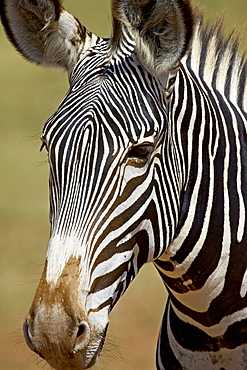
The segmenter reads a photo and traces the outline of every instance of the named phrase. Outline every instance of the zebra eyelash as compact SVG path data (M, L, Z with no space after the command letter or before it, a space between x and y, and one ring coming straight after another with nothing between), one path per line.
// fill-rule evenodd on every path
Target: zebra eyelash
M147 144L141 144L143 145L138 145L131 148L127 155L128 160L129 159L132 159L147 160L150 155L153 151L153 145Z

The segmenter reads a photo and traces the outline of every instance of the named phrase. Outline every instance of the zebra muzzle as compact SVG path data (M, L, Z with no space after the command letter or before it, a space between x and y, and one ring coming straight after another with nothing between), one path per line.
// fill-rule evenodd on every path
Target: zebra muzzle
M92 330L86 321L82 321L77 325L72 328L72 325L67 326L62 323L60 324L55 322L52 324L52 320L47 321L47 315L43 315L42 320L40 317L36 317L34 321L28 316L23 326L23 330L26 342L30 349L36 353L42 358L46 360L54 369L62 370L67 369L86 369L91 367L97 360L103 346L107 328L102 332Z
M67 264L61 276L55 284L48 283L46 279L46 266L45 268L35 295L31 308L23 326L24 336L30 349L46 360L52 367L59 370L70 369L85 369L91 367L97 359L103 346L107 328L97 324L97 322L91 322L86 312L84 298L79 288L79 274L78 270L79 262L76 258L71 258Z

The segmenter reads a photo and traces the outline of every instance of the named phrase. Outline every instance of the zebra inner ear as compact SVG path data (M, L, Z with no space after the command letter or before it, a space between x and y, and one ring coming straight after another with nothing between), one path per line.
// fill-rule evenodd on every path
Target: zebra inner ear
M90 44L94 36L82 26L79 21L63 8L60 0L1 0L0 11L1 19L8 37L19 52L28 59L38 64L49 66L61 67L70 70L73 68L85 46Z
M112 0L112 9L114 25L113 36L113 44L116 44L117 39L121 37L120 28L119 24L125 25L131 32L135 39L137 51L143 62L147 68L154 71L159 74L175 67L186 52L189 46L190 40L192 36L193 22L193 18L192 11L189 0Z

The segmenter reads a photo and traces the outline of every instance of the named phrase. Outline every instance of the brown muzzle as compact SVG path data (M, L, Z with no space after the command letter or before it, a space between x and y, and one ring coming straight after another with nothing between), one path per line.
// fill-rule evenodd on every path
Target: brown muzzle
M46 280L46 265L31 307L23 327L25 339L29 347L47 361L53 368L61 370L78 369L85 369L91 367L98 357L104 342L107 328L103 329L90 324L85 308L85 296L82 295L79 290L80 261L75 258L70 258L65 267L58 281L54 284L48 284Z

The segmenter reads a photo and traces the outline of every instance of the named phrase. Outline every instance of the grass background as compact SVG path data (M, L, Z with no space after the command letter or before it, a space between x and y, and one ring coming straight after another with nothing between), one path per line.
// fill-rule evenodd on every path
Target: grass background
M68 88L67 77L64 73L53 70L46 70L26 62L23 58L18 55L6 39L2 28L0 28L0 189L0 360L1 368L7 370L35 370L40 368L49 369L47 365L36 357L25 345L21 331L22 323L31 303L42 269L49 237L48 210L48 167L45 152L39 153L40 143L39 139L43 123L55 110ZM155 348L166 297L162 284L151 265L145 266L127 292L117 305L111 315L109 338L101 360L97 368L101 369L144 370L155 370ZM82 21L92 32L105 37L109 36L111 31L110 1L102 0L79 1L75 0L66 0L63 4ZM207 18L211 21L224 12L226 29L231 31L235 26L243 31L243 47L247 48L247 35L246 28L247 4L246 0L198 0L196 4L201 4L207 12Z

